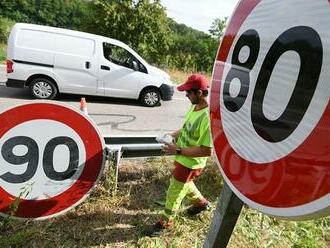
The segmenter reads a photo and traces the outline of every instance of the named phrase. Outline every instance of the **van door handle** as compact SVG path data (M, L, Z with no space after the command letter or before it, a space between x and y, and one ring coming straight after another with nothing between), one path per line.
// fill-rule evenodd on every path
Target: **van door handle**
M103 70L107 70L110 71L110 67L103 65L101 65L101 69Z
M85 68L88 69L90 68L90 63L91 62L87 61L85 63Z

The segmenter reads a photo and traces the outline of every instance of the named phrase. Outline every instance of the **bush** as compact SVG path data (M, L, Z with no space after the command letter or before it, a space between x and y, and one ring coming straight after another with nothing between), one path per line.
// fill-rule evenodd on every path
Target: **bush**
M7 38L8 40L9 33L12 27L15 23L15 22L7 18L3 17L0 16L0 43L7 43Z
M0 44L0 64L4 61L6 60L6 45L1 43Z

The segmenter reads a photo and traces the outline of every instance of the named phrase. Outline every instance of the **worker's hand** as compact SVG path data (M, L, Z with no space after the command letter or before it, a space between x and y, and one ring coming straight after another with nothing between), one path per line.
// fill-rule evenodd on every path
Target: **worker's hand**
M169 155L173 155L177 154L177 149L178 147L174 144L166 144L163 146L163 150L165 154Z
M162 134L164 135L160 135L156 137L156 141L160 142L158 143L169 144L173 144L174 142L174 138L169 134Z

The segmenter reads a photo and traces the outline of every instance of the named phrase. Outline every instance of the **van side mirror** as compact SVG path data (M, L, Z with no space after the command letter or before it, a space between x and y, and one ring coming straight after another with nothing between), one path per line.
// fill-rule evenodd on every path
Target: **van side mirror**
M132 62L132 66L134 71L139 71L139 69L138 62L134 60Z

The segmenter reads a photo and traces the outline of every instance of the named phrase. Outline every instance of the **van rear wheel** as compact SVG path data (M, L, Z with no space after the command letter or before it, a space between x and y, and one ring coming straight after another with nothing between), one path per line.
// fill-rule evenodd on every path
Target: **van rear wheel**
M142 91L140 98L141 103L145 106L150 107L158 106L160 103L160 94L158 90L159 89L153 88L148 88Z
M46 78L34 78L30 85L30 92L33 97L39 99L48 99L50 100L55 98L58 92L57 88L53 82L50 79Z

